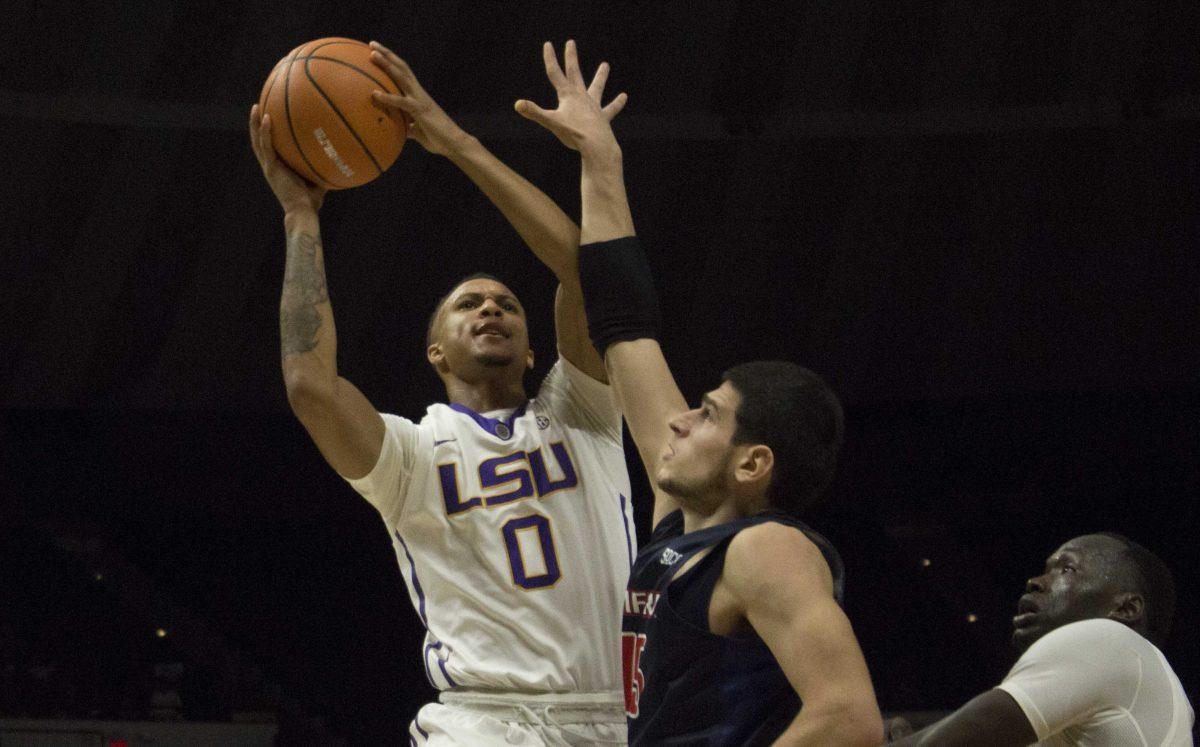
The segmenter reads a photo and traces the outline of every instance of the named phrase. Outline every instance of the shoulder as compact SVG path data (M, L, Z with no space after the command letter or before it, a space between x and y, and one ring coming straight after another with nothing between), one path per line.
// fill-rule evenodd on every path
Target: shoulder
M1016 662L1005 681L1022 681L1032 677L1053 673L1071 677L1076 682L1111 686L1122 682L1128 675L1137 676L1141 654L1150 644L1136 632L1121 623L1106 619L1090 619L1067 624L1049 632L1033 643Z
M726 555L724 578L739 595L753 595L760 592L768 593L772 587L802 587L832 591L832 575L821 549L800 528L775 521L766 521L741 529L730 541Z
M825 564L820 548L798 527L775 521L765 521L747 527L737 532L730 541L728 556L755 565L783 564L788 565Z
M544 399L557 393L567 393L579 389L586 391L608 391L608 385L592 378L560 355L546 373L538 387L535 399Z
M390 439L397 440L399 445L406 448L415 446L423 433L432 427L430 415L426 415L421 421L415 422L405 417L389 413L380 413L386 435L385 442Z
M1039 654L1075 652L1082 656L1093 657L1097 650L1119 648L1138 647L1150 644L1141 635L1122 623L1103 618L1095 618L1066 624L1047 633L1031 645L1026 654L1035 656Z
M611 428L611 423L606 422L615 416L619 421L620 415L616 404L615 395L611 385L593 378L560 355L543 379L537 390L534 400L537 405L551 409L560 408L575 409L590 413L606 423L606 427Z

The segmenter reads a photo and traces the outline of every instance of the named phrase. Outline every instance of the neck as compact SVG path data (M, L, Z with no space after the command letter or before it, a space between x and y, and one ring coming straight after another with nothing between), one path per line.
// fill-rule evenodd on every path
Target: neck
M719 496L706 496L698 500L681 499L684 521L684 532L688 533L754 515L768 507L764 498L749 499L745 496L734 496L727 493Z
M473 383L469 383L453 377L446 377L445 382L448 400L452 403L462 405L476 412L481 413L502 409L517 408L526 402L528 398L521 382L513 381L487 380Z

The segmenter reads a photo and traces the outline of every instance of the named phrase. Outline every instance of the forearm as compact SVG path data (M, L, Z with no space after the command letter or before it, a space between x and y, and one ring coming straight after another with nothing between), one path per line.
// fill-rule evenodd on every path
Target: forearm
M945 718L896 743L906 745L935 745L939 747L956 747L960 745L975 747L1010 747L1032 744L1038 741L1038 736L1024 711L1006 690L995 688L979 695Z
M581 243L587 244L635 235L634 228L623 177L623 158L621 150L614 140L592 146L581 148L582 171L581 178L582 211L581 218Z
M464 134L446 154L497 207L538 258L565 284L577 286L577 267L580 232L573 220L550 198L538 188L502 162L475 138Z
M821 711L805 706L785 731L774 743L775 747L799 747L803 745L861 745L873 747L883 741L882 721L869 713L858 713L850 709L825 710Z
M319 223L315 212L301 211L285 214L286 252L284 279L280 302L280 332L282 365L289 393L301 380L308 384L333 387L337 379L335 326L327 289Z

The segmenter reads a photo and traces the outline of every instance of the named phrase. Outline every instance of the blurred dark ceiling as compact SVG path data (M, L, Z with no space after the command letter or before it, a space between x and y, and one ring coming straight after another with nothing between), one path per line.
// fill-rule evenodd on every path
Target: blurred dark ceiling
M229 537L230 567L250 568L269 546L277 585L289 566L307 569L309 585L275 597L277 622L300 608L321 609L297 646L319 658L314 631L366 625L347 661L364 661L392 628L413 628L379 521L325 468L287 412L278 370L277 307L282 268L281 216L245 143L245 116L273 62L303 40L335 35L384 41L398 51L447 110L519 171L578 214L578 159L510 109L517 97L549 103L539 43L577 38L588 70L604 58L614 65L609 89L632 97L618 121L634 214L665 302L665 346L687 395L696 396L730 363L754 357L791 357L826 375L849 405L852 429L832 502L818 517L851 562L852 609L886 707L948 706L1001 676L1005 619L1021 581L1061 539L1100 527L1125 531L1161 550L1181 575L1181 626L1198 623L1194 540L1200 479L1199 333L1200 6L1193 2L644 3L310 2L19 3L0 32L0 137L6 157L0 307L1 490L11 515L97 520L126 542L126 552L199 610L238 626L207 594L204 538ZM421 356L423 320L452 279L482 268L506 277L531 308L540 372L551 361L550 276L455 167L412 144L376 184L330 196L322 215L342 371L382 409L414 417L443 393ZM343 565L382 578L361 610L327 608ZM329 711L350 694L406 677L412 646L388 669L313 698ZM1190 634L1169 651L1191 691L1200 686L1200 655ZM298 688L316 687L304 673L282 671L289 650L245 641ZM969 607L989 612L970 637L955 627ZM248 572L209 582L248 590L264 580ZM915 563L939 552L934 580ZM364 541L338 544L344 530Z

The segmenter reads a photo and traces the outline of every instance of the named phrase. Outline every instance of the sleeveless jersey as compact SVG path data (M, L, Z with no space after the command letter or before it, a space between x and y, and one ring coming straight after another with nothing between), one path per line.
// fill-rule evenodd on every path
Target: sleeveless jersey
M799 712L800 701L766 644L756 636L743 638L718 635L708 631L708 609L712 591L723 570L725 553L731 540L742 529L765 522L775 522L798 528L819 547L832 573L835 599L841 604L844 576L842 561L830 542L804 525L782 514L769 512L684 534L682 511L676 511L664 518L655 529L647 546L637 555L626 596L622 636L626 702L630 745L767 745L783 732ZM693 555L709 547L714 549L678 577L674 575Z
M433 687L542 692L620 692L620 608L636 543L621 433L621 418L611 389L559 358L533 399L503 420L490 419L459 405L432 404L419 424L394 415L383 415L387 430L378 462L367 476L350 482L380 513L387 525L410 599L427 631L423 655L426 674Z

